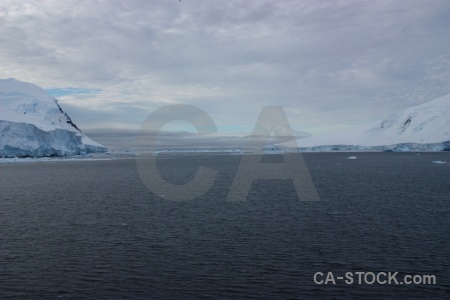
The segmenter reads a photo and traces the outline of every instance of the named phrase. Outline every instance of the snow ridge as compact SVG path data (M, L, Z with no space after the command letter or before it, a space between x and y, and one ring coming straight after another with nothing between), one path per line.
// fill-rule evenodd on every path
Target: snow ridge
M450 94L423 104L409 108L400 112L394 113L383 119L368 125L358 126L345 131L330 135L305 138L297 141L298 145L301 150L312 151L386 151L434 151L449 150L450 146Z

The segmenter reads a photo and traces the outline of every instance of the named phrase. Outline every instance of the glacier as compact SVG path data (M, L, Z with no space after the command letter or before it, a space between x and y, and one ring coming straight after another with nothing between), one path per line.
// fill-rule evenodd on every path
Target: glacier
M63 110L56 99L50 96L42 89L35 85L10 78L8 79L0 79L0 157L42 157L76 155L83 155L91 153L106 152L106 147L92 140L83 133Z
M323 136L315 136L299 139L295 141L280 144L281 149L289 149L288 151L318 152L323 151L391 151L396 152L419 151L450 151L450 94L444 96L425 103L420 105L414 106L399 112L393 113L385 118L367 125L355 126L347 130Z

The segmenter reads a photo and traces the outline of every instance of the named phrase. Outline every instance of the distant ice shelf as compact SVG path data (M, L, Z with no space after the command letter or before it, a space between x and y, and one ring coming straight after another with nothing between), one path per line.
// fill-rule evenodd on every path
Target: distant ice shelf
M350 145L330 145L306 147L293 147L274 145L267 146L262 148L261 151L267 153L296 152L425 152L446 151L450 151L450 142L446 142L442 143L421 144L417 143L403 143L388 145L372 146Z

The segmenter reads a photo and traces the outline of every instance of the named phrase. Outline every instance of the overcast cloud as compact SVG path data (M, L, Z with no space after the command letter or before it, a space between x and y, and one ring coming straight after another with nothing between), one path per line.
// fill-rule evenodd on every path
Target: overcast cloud
M393 111L423 103L450 92L450 52L449 48L450 4L449 0L341 1L203 1L195 0L135 1L15 1L1 0L0 5L0 77L32 82L47 89L59 99L61 105L81 128L138 129L149 114L159 107L172 103L193 104L206 111L215 121L219 131L228 134L251 132L262 105L283 105L293 129L317 134L375 120Z

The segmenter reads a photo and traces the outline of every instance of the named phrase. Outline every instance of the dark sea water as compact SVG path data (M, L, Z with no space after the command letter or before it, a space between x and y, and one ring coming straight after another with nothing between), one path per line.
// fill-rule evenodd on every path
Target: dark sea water
M172 202L151 193L139 178L134 159L95 161L66 161L0 164L0 299L187 299L191 298L214 299L265 299L450 299L450 164L431 163L436 160L450 162L450 153L312 153L303 155L320 197L318 202L300 202L291 180L255 180L246 202L227 202L226 197L241 158L237 155L183 155L165 156L157 161L163 175L172 183L186 183L193 177L199 164L219 171L214 185L206 194L192 201ZM313 279L315 272L331 272L342 277L347 272L399 272L398 279L407 274L431 274L437 277L437 285L346 284L342 281L335 284L317 285ZM265 161L278 160L279 156L270 156ZM358 156L356 160L346 159L352 155Z

